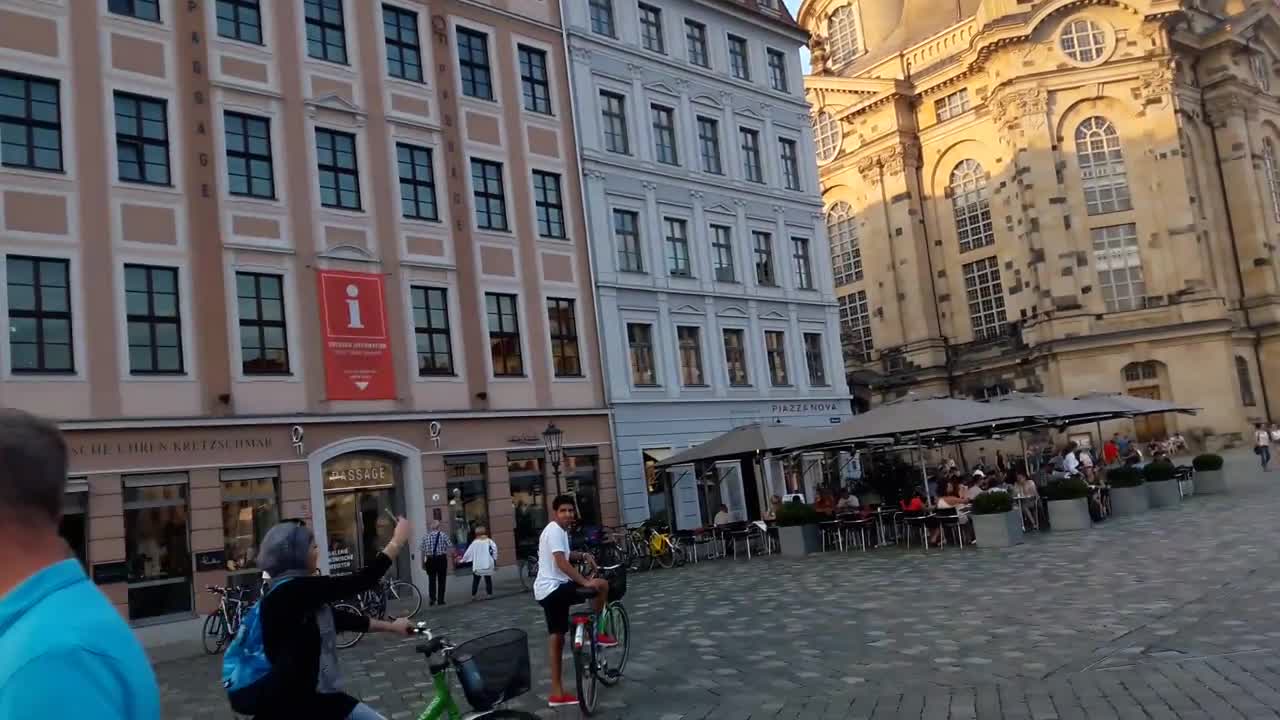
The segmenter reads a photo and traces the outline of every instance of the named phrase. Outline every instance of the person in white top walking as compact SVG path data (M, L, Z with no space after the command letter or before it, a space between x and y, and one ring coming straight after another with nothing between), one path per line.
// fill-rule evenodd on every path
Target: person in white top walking
M487 597L493 597L493 583L492 579L498 552L497 547L493 540L488 537L487 530L483 525L475 528L475 537L468 547L462 559L462 563L471 563L473 578L471 594L472 600L476 599L481 578L484 578Z
M548 647L551 677L551 690L548 703L551 707L577 705L577 697L565 692L562 682L562 655L565 635L569 630L569 609L579 601L577 587L595 589L595 595L592 600L597 614L602 614L607 601L608 583L602 579L587 579L572 563L580 560L595 568L595 559L590 553L572 553L567 531L574 523L576 512L574 500L570 495L559 495L552 501L553 519L544 529L539 539L538 573L533 586L534 598L543 607L548 631ZM609 647L617 644L616 640L600 632L597 637L600 646Z
M1271 458L1270 445L1270 434L1265 428L1263 424L1259 423L1255 427L1255 448L1254 452L1259 456L1261 465L1263 471L1269 471L1269 463Z

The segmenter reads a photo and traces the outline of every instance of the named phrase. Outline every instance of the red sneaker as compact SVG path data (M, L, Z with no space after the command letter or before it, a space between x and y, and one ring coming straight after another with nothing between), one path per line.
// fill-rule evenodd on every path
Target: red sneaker
M597 634L597 642L599 646L607 648L614 647L619 644L617 640L608 634L602 633Z
M551 707L569 706L578 705L578 700L574 695L564 694L566 695L550 696L548 700L548 705Z

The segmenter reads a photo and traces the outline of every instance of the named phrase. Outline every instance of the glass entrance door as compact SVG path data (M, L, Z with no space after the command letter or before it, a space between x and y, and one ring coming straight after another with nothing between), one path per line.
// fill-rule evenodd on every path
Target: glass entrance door
M393 536L395 522L393 518L404 514L404 501L399 489L399 468L397 463L380 455L364 454L348 454L331 461L324 466L325 492L326 534L330 574L349 574L368 564ZM401 553L392 572L402 578L410 578L408 553Z

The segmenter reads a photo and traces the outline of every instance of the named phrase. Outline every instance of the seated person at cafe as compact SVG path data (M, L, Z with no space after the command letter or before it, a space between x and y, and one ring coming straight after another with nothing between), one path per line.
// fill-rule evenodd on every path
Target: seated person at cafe
M835 508L835 503L829 491L825 490L820 490L815 505L815 510L819 513L826 515L833 515Z
M983 492L983 490L980 484L985 480L986 474L980 470L975 470L970 480L964 488L961 496L965 502L970 502Z
M926 507L922 496L918 491L914 491L911 497L900 501L900 507L904 512L915 513L925 511Z
M948 510L957 509L969 503L969 501L963 497L957 496L940 496L935 503L938 510ZM930 529L931 535L930 542L939 546L943 544L943 531L941 523ZM962 518L961 524L964 525L970 521L967 515Z
M1070 442L1063 451L1062 458L1062 470L1066 476L1072 476L1080 473L1080 461L1076 453L1078 445L1074 442Z
M1038 489L1034 482L1021 470L1014 470L1015 480L1013 484L1013 495L1018 498L1036 498L1036 501L1024 502L1020 503L1024 517L1029 527L1038 529Z
M848 512L858 509L860 505L858 498L852 494L846 489L842 489L838 492L839 498L835 506L836 512Z
M1120 454L1119 446L1118 442L1119 438L1119 434L1117 433L1103 445L1102 459L1104 464L1109 466L1114 464L1119 460Z
M725 504L721 504L713 520L713 525L717 527L729 524L733 522L732 516Z

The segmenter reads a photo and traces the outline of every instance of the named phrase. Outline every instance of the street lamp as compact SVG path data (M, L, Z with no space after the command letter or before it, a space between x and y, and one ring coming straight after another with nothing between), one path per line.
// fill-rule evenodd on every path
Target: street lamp
M542 434L548 461L551 463L555 479L557 494L562 493L561 482L561 468L563 431L551 421Z

